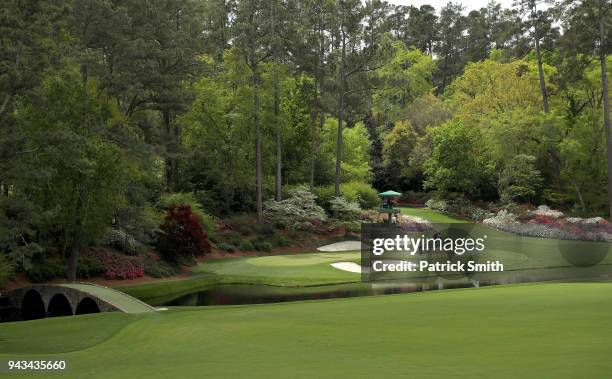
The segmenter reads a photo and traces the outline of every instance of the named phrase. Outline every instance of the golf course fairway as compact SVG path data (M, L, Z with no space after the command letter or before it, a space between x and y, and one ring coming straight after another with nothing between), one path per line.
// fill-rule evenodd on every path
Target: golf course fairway
M318 301L246 306L176 308L166 311L140 315L110 313L0 324L0 359L66 359L69 368L57 377L68 378L99 378L272 377L310 378L315 377L394 377L429 378L433 377L560 378L605 378L612 372L612 284L603 283L573 284L535 284ZM29 373L17 376L37 378L52 374Z

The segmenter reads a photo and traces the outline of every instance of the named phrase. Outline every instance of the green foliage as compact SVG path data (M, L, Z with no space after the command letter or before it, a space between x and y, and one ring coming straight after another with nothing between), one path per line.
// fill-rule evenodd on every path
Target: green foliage
M57 278L65 278L67 273L66 263L61 259L56 257L39 260L32 262L31 268L25 272L29 280L35 283L45 282Z
M255 241L253 244L255 250L262 252L268 252L268 253L272 251L272 246L269 242L259 241Z
M191 211L198 216L206 231L214 231L216 228L216 219L211 215L205 212L200 203L195 198L193 193L178 192L180 193L169 193L161 197L158 206L162 209L167 211L176 206L183 205L188 205L191 207Z
M253 243L249 240L244 240L240 243L239 248L242 251L252 251L255 249Z
M416 98L430 91L433 87L432 81L433 73L436 65L432 57L413 47L408 49L404 43L388 34L384 34L381 39L381 52L385 59L383 65L377 72L378 78L381 83L380 88L374 91L372 96L373 102L373 110L384 115L392 120L399 119L406 106Z
M342 174L341 179L342 183L353 181L364 182L369 182L372 177L371 167L369 161L369 153L371 145L366 127L361 121L350 127L343 128ZM326 177L332 178L335 167L335 157L338 132L338 123L336 119L328 118L324 124L321 133L321 139L319 152L321 163L321 170L327 171Z
M230 253L235 251L235 246L231 244L222 242L217 245L217 248L226 252L230 252Z
M537 191L542 184L542 179L540 175L540 171L535 168L536 157L521 154L516 156L506 164L500 175L499 182L499 191L502 202L506 203L526 201L533 201Z
M159 258L160 257L153 253L147 253L144 257L144 266L145 274L152 277L156 278L160 278L172 276L178 274L179 270L173 265Z
M342 183L341 186L341 192L343 197L352 202L356 202L364 209L376 208L380 200L378 193L370 184L362 182L354 182ZM331 200L335 197L334 187L332 184L327 186L323 186L315 187L314 191L317 196L317 203L323 207L329 210Z
M417 136L409 122L405 121L398 121L390 132L384 137L383 154L384 163L388 175L399 179L403 182L409 182L415 179L421 168L415 162L415 150L417 143Z
M0 288L4 288L5 285L12 276L13 274L13 268L9 262L5 255L0 253Z
M478 130L470 128L459 122L450 122L444 125L431 130L433 148L431 157L425 163L424 170L426 177L425 186L438 191L449 192L458 192L473 196L478 196L481 182L485 174L485 168L480 159L480 150L479 146L480 136Z

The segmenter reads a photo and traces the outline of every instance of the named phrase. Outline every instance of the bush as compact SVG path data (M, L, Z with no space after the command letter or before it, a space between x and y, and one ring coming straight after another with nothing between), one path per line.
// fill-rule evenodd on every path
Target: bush
M179 270L173 266L164 261L160 259L158 255L154 253L147 253L145 256L145 260L144 271L146 275L156 278L160 278L172 276L178 274Z
M87 278L103 276L106 271L104 264L98 259L92 256L88 255L80 256L78 262L77 276L80 278Z
M191 211L198 216L205 230L210 232L215 230L217 221L213 216L204 211L201 204L197 201L192 193L170 193L172 194L167 194L160 199L159 203L159 207L167 211L168 211L175 207L183 205L188 205L191 207Z
M352 202L357 202L361 208L366 209L376 208L380 201L377 191L371 187L368 183L358 182L351 182L347 183L341 184L341 192L343 197Z
M279 202L272 200L264 202L264 217L269 221L276 225L284 227L291 227L300 228L306 226L310 226L314 223L326 220L326 215L323 209L315 203L316 196L304 186L298 186L290 191L290 197Z
M445 213L448 211L448 206L447 202L443 200L430 199L426 201L425 206L433 210L436 210Z
M286 237L282 234L278 234L272 239L274 246L279 247L284 247L291 246L291 241Z
M191 211L190 205L173 206L169 212L160 228L163 232L160 237L158 243L158 249L168 261L177 261L177 256L190 257L200 256L210 252L211 246L206 233L203 232L199 217Z
M353 221L345 223L345 227L347 232L358 233L362 232L361 231L361 222L356 221Z
M541 186L543 182L540 171L536 169L536 157L524 154L519 154L509 161L501 172L498 184L498 189L501 201L505 203L527 201L531 201L535 198L536 192Z
M0 253L0 288L3 288L13 274L13 270L6 257L5 254Z
M262 252L271 252L272 248L271 244L267 242L259 241L255 241L253 245L255 250Z
M26 271L26 275L31 282L36 283L45 282L60 277L65 278L67 273L67 268L63 259L59 258L47 258L33 261L30 269Z
M218 249L221 250L228 252L234 252L235 248L235 246L231 244L222 242L217 245Z
M379 193L367 183L361 182L350 182L341 184L341 193L343 197L352 202L357 202L364 209L376 208L380 202ZM330 203L335 197L335 189L334 185L323 186L315 187L314 191L317 196L317 203L326 209L330 211Z
M358 203L349 201L342 197L336 197L330 201L330 210L334 218L341 220L353 221L359 219L361 214L361 210Z
M248 240L245 240L240 243L239 247L241 251L251 251L255 250L255 249L252 242Z
M125 231L121 229L113 228L109 228L105 233L100 239L100 245L103 246L110 247L128 254L135 254L137 251L142 249L142 245L132 236Z
M240 235L236 233L228 233L226 234L221 236L221 240L217 243L224 243L231 244L235 246L239 246L242 242L244 238Z
M269 223L266 222L262 223L253 225L253 230L256 234L270 237L275 235L276 233L276 229L272 223Z

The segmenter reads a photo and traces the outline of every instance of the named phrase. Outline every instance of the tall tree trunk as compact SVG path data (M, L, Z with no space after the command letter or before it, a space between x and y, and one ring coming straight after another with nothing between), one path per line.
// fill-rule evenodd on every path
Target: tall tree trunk
M606 53L605 46L606 46L605 35L605 29L604 0L600 0L599 30L600 36L600 50L601 80L603 103L604 121L606 144L607 172L608 180L608 197L610 216L612 219L612 140L610 114L610 105L608 89Z
M549 113L549 105L547 92L544 75L543 68L539 38L536 31L535 41L537 64L538 68L539 80L540 87L543 104L543 109L545 113Z
M84 209L83 210L84 203L85 189L81 183L78 183L76 206L75 207L75 221L68 259L68 267L67 278L69 282L75 282L77 278L78 260L82 244L82 226L83 220L82 220Z
M335 189L335 196L341 196L340 185L341 168L343 144L343 117L346 88L345 68L346 60L346 39L343 22L341 25L341 62L339 78L340 82L340 87L338 111L338 131L336 151Z
M537 9L534 1L532 8L532 16L534 32L534 38L536 53L537 64L538 68L539 80L540 87L543 105L543 109L545 113L549 113L549 107L548 96L546 87L542 61L541 55L540 40L539 32L535 20L537 16Z
M254 64L253 69L254 100L254 119L256 131L256 204L257 222L260 223L263 221L262 190L262 160L261 139L260 116L260 80L258 66Z
M175 173L174 171L175 165L174 156L175 152L174 141L175 141L174 134L172 130L171 119L170 111L166 109L162 111L162 116L164 124L164 129L166 141L165 169L166 186L168 190L172 191L175 178L174 177Z
M314 181L316 158L316 129L318 98L318 82L319 81L315 80L314 89L314 94L312 103L311 122L311 152L310 163L309 184L310 190L313 191L314 189Z
M280 102L278 68L279 63L278 58L276 28L276 0L272 0L272 23L271 21L273 39L272 43L273 65L274 106L274 120L276 128L275 136L276 150L276 201L282 201L282 152L281 129L281 123L279 122Z

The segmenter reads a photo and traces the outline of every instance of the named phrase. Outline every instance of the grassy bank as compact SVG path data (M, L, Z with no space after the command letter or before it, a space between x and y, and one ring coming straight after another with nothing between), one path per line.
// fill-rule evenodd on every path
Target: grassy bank
M549 284L446 291L442 292L237 307L187 308L137 317L119 314L102 314L0 325L0 359L55 356L69 361L69 369L62 378L90 378L246 377L455 377L542 378L607 377L612 367L609 356L609 342L612 338L612 303L610 299L611 284Z

